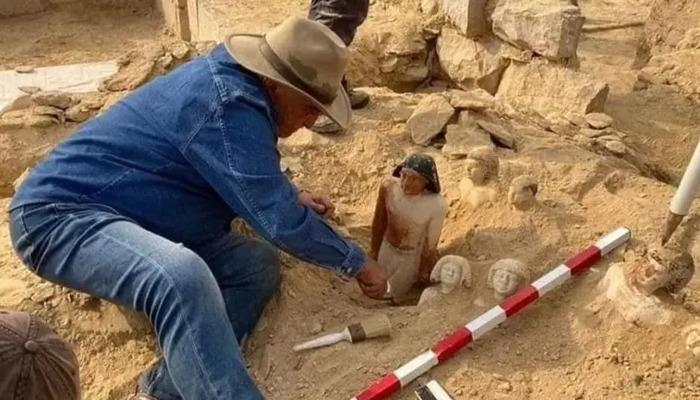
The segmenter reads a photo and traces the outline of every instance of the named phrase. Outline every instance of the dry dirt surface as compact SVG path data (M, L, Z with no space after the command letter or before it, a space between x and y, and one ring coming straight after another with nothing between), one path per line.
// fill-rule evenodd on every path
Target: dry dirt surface
M406 154L419 150L435 156L449 209L439 247L440 253L464 255L472 264L473 284L460 301L423 308L411 306L394 307L364 298L355 282L283 255L283 282L245 348L250 370L269 399L349 399L369 383L429 348L440 338L496 304L485 282L489 265L502 258L519 258L529 265L537 277L613 228L626 225L632 232L633 240L590 270L534 304L417 381L439 380L456 399L700 399L700 360L685 348L684 327L700 320L700 280L696 277L678 298L665 302L675 314L671 324L644 328L626 323L608 303L599 301L598 283L611 263L621 261L626 252L640 254L659 237L673 187L699 138L700 110L671 86L657 85L635 91L636 71L631 68L645 27L637 25L628 28L585 32L579 47L580 69L610 84L611 92L606 109L625 144L636 151L635 156L615 154L590 138L553 132L538 121L512 110L486 109L477 115L506 126L517 142L516 150L497 147L501 172L489 186L497 195L477 208L463 200L458 186L466 173L463 159L448 158L440 149L444 138L425 148L413 144L405 122L426 91L440 91L439 85L424 84L413 93L398 94L384 87L367 88L373 98L368 108L355 112L353 129L345 136L322 137L303 132L279 144L287 174L301 187L329 192L337 205L335 221L341 231L368 246L372 212L379 183ZM158 349L144 321L103 301L42 281L25 270L10 248L6 212L0 213L0 307L35 312L77 346L85 400L122 400L133 388L139 372L157 359ZM376 312L388 313L394 328L390 338L294 354L293 345L311 336L333 330ZM372 50L361 37L382 37L388 25L419 14L419 5L412 1L375 0L354 53L371 63ZM651 2L640 0L579 1L590 25L644 21ZM262 5L250 1L234 2L249 21L276 22L267 11L303 13L304 3L276 0ZM518 211L506 199L511 180L529 174L538 182L537 203L528 211ZM699 210L696 206L675 237L698 259ZM28 151L15 139L12 148L0 148L4 163L24 163L2 178L10 182L35 159L14 157L15 153ZM31 40L17 40L15 56L14 62L31 56ZM416 382L394 398L412 400ZM125 42L132 33L114 30L114 41ZM18 131L1 135L29 135L26 143L33 143L32 132ZM92 60L93 53L85 52L74 61ZM111 58L117 53L105 52L95 59ZM48 147L57 139L48 137L43 143ZM10 199L4 199L0 205L5 210ZM362 67L353 70L362 79ZM140 22L150 26L150 16Z

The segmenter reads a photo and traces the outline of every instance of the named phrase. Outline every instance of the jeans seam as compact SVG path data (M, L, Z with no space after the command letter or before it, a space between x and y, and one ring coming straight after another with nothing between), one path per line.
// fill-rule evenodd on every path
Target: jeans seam
M32 253L36 250L35 242L31 237L25 221L25 212L24 208L19 209L20 214L18 219L24 232L24 238L32 249ZM34 258L32 254L28 254L29 261L31 265L27 266L33 271L38 272L38 267L35 262Z
M157 262L146 256L136 249L114 237L101 231L100 230L97 234L105 237L125 247L153 265L161 272L175 292L179 303L182 304L183 300L175 286L170 275L166 272L165 268ZM198 351L195 352L197 364L200 374L207 379L206 380L209 387L209 391L213 393L218 397L220 397L220 395L217 391L211 384L211 378L203 367L203 363L199 355L200 349L197 347L192 339L192 332L193 330L190 323L187 318L183 318L188 330L188 336L192 345ZM74 217L69 215L69 219Z

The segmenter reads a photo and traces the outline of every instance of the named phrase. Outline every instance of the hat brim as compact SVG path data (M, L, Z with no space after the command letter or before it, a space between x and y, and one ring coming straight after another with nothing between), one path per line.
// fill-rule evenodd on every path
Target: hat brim
M351 113L351 107L349 99L343 87L339 84L337 95L332 103L324 103L318 100L308 93L290 83L279 73L275 69L265 58L262 54L259 49L260 44L263 39L263 35L245 34L234 34L228 36L225 41L225 45L230 54L245 68L259 75L263 76L288 87L302 95L309 100L324 114L340 126L342 130L346 130L350 127Z

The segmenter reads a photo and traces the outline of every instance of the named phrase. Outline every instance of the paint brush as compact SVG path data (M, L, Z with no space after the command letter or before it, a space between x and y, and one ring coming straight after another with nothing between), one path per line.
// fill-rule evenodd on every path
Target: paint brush
M367 339L379 337L390 336L391 324L388 317L384 314L379 314L356 323L348 325L343 331L322 336L308 341L293 347L294 351L301 351L331 345L343 341L347 341L353 343L361 342Z

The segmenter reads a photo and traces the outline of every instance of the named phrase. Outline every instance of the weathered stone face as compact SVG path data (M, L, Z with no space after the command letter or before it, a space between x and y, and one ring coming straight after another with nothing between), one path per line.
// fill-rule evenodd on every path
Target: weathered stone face
M536 195L539 190L538 184L534 177L527 175L517 177L513 180L509 189L508 197L509 201L516 209L523 210L527 210L533 207L536 202Z
M534 1L506 0L499 3L492 14L493 26L493 32L502 39L520 48L530 50L537 54L553 60L561 60L575 58L584 20L579 7L557 0L540 0Z

